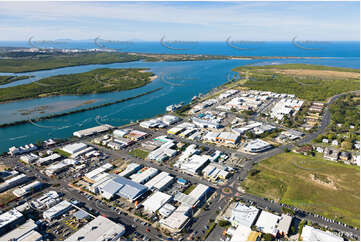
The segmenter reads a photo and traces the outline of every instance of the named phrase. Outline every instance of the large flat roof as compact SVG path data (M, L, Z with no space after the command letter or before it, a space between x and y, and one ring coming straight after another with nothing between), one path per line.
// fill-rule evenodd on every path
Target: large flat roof
M114 241L118 239L122 235L125 233L125 228L122 224L118 224L112 221L107 218L102 216L98 216L90 222L88 223L64 241Z

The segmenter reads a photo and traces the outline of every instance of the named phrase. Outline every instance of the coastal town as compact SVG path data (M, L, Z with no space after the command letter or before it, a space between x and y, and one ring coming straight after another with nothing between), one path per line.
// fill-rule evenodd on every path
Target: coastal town
M164 115L118 127L106 124L74 132L71 138L64 140L48 139L39 144L29 144L19 147L10 147L8 153L0 158L2 180L0 198L2 208L0 231L2 240L197 240L251 241L262 240L311 240L338 241L359 239L359 228L344 223L340 220L321 215L278 201L253 195L241 183L259 171L253 168L263 160L282 153L308 157L320 157L325 160L351 166L360 166L359 142L355 141L346 151L336 137L332 139L324 138L318 143L312 142L318 134L322 134L329 121L328 107L330 103L312 102L305 106L305 101L292 94L225 87L205 95L196 96L190 104L179 103L168 106ZM304 122L290 127L289 120L293 120L302 111L307 113ZM312 173L313 179L320 183L333 183L320 174Z

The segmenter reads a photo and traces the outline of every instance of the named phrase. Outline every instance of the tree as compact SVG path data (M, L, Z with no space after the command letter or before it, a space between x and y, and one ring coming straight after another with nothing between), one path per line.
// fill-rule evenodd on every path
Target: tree
M225 220L221 220L218 222L219 226L223 227L227 227L231 225L231 223L229 221Z
M273 241L274 240L274 236L271 234L264 234L263 237L264 240L267 241Z
M343 141L341 144L341 148L345 150L351 150L352 148L352 143L348 141Z

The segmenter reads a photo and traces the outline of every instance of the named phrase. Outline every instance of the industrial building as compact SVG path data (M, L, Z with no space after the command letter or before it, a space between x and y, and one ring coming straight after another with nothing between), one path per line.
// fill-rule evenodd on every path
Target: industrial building
M203 128L209 128L218 129L222 127L222 126L219 122L215 121L205 120L197 118L195 118L193 116L192 121L196 126Z
M148 154L148 159L153 160L157 160L155 161L161 162L172 157L176 156L178 153L178 151L172 148L176 147L175 146L175 143L171 142L167 142L167 143L162 144L159 148L154 150Z
M142 167L143 166L137 163L131 163L129 164L128 164L127 168L123 171L118 174L119 176L128 177L136 172L138 172Z
M104 177L91 186L91 191L97 194L101 194L101 196L107 199L111 199L115 196L117 196L133 201L135 200L145 193L148 189L147 187L138 183L118 175L112 174L108 174Z
M274 214L270 213L266 211L261 211L261 212L258 219L257 218L256 226L261 232L271 234L274 236L276 236L278 232L278 230L277 226L279 221L281 217Z
M332 233L327 231L323 231L319 229L317 229L307 225L305 225L302 230L302 232L301 237L303 241L344 241L344 239Z
M77 131L72 134L75 136L81 138L83 137L92 135L107 131L108 131L114 128L113 126L107 124L103 124L105 125L102 125L86 129Z
M2 235L15 228L20 224L25 221L25 218L22 213L21 213L14 208L0 215L0 235Z
M136 130L133 130L129 132L126 136L126 138L128 138L134 141L138 141L143 139L145 138L149 135L148 133Z
M10 147L9 150L9 154L13 156L26 153L37 150L38 148L37 146L31 143L32 144L28 144L24 146L21 146L18 148L14 146Z
M67 145L62 148L62 150L72 155L73 154L74 154L87 148L89 146L83 143L73 143L68 145Z
M89 172L84 175L84 179L92 183L94 183L102 177L101 174L109 170L113 167L113 165L109 163L107 163Z
M28 178L25 174L21 174L6 180L2 183L0 185L0 192L3 192L9 189L19 185L23 184L29 180L29 176Z
M159 214L165 218L167 217L175 211L177 209L174 206L169 203L167 203L163 205L158 211Z
M8 232L4 235L0 237L0 241L38 241L42 239L42 235L34 229L38 228L37 227L37 226L33 220L29 219L23 224L22 224L16 228Z
M65 240L68 241L114 241L118 240L124 234L126 230L122 224L118 224L103 216L99 216L94 219L85 225Z
M187 225L190 220L191 219L187 216L183 206L179 206L171 215L166 218L162 218L159 222L161 226L167 229L172 232L177 233L178 233Z
M231 235L232 237L230 241L236 241L234 242L244 241L248 241L248 239L252 231L250 227L242 225L238 225L236 229L235 229L232 227L231 227L227 230L227 234Z
M37 160L40 157L32 153L29 154L27 154L20 156L20 160L28 164L30 164Z
M160 191L164 190L167 187L174 181L174 177L169 174L170 173L164 172L162 172L160 173L146 183L144 184L150 189L156 189Z
M256 153L265 151L273 147L272 146L272 145L267 142L260 139L256 139L249 141L246 145L245 143L244 149L245 151L253 153Z
M79 163L78 161L71 159L65 159L61 161L56 163L49 166L45 169L45 174L49 176L55 175L60 173L66 170L70 167Z
M282 215L279 221L278 226L279 233L285 236L286 235L288 235L289 230L291 226L292 221L292 217L286 214L282 214Z
M22 197L23 196L31 193L35 191L40 190L43 185L44 184L38 181L35 181L29 184L19 188L13 191L13 194L18 197Z
M144 208L145 211L149 213L154 213L158 211L163 205L169 202L172 198L173 197L167 194L159 191L156 191L145 200L142 204Z
M216 163L210 163L209 165L205 167L202 171L203 176L212 180L213 181L215 181L219 179L227 179L230 174L228 171L226 171L224 167Z
M130 176L130 179L135 182L141 184L143 184L148 181L156 175L158 174L159 170L155 168L151 167L144 167L136 173Z
M54 206L43 212L43 218L49 221L50 221L55 218L58 217L67 212L73 207L71 203L65 200L63 200L63 201Z
M37 209L40 209L49 208L60 202L60 195L55 191L50 191L41 196L41 197L30 202L31 206Z
M185 161L178 161L175 165L175 167L178 167L183 171L190 174L194 175L199 174L202 170L209 162L209 156L203 155L194 155L189 158L184 160Z
M229 220L232 224L234 226L242 225L250 228L253 225L256 218L259 213L260 210L258 208L251 206L247 206L238 202L239 203L235 203L235 205L232 209L232 215Z
M221 132L219 136L217 138L216 136L216 141L228 144L234 144L238 143L240 136L238 134L230 132Z
M130 132L130 130L128 129L117 129L113 131L113 134L114 138L122 138Z
M54 162L60 159L62 157L59 154L55 153L54 153L50 155L45 157L39 158L37 162L35 163L40 166L45 165L49 165L49 164Z

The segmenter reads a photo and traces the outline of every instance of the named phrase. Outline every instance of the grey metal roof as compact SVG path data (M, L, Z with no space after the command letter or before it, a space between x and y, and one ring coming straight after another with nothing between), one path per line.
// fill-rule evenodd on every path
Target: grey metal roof
M103 190L110 193L115 194L121 197L128 199L135 199L149 189L145 186L123 177L122 176L114 175L114 177L104 186Z

